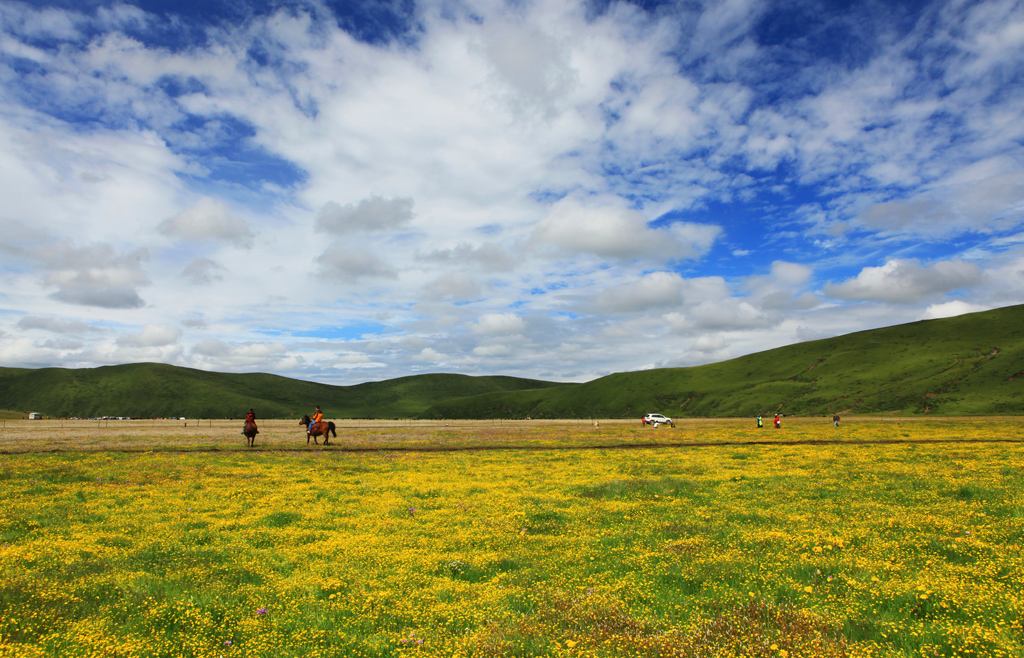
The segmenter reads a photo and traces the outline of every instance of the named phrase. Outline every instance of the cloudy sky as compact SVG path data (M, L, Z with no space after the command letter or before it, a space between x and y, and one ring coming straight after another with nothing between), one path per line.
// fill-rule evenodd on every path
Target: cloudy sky
M333 383L353 383L424 372L506 374L576 382L616 371L705 363L797 341L1024 302L1024 6L1020 1L866 2L722 0L709 3L494 0L96 2L91 0L2 1L0 17L0 365L80 367L151 360L220 371L264 371Z

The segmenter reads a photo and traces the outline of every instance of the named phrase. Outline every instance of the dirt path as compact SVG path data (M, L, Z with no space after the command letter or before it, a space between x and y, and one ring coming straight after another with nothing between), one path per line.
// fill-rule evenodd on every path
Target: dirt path
M824 439L784 440L737 440L649 443L593 444L549 444L533 445L523 444L485 445L419 446L347 446L336 444L325 446L303 446L299 448L278 446L234 447L199 446L193 447L142 447L134 448L90 447L72 448L60 447L33 449L0 449L0 455L112 453L127 454L168 453L233 453L237 454L260 453L309 453L313 454L332 453L441 453L509 451L546 451L649 450L720 447L791 446L854 446L879 445L980 444L1024 444L1023 438L985 438L965 439L951 438L929 439L893 439L848 440Z

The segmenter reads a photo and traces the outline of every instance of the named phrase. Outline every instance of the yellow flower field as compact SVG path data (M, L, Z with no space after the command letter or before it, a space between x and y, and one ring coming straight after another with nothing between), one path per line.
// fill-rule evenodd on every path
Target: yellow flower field
M612 442L615 425L530 425L520 438L531 449L349 452L319 449L301 450L134 452L29 452L0 455L0 655L5 656L829 656L1018 656L1024 654L1024 443L990 443L974 418L929 426L933 438L965 438L966 443L838 444L667 446L649 448L547 449L553 427L564 433L564 446L584 445L595 431ZM618 440L698 441L700 430L686 427L647 432L621 424ZM472 433L432 426L422 430L424 446L473 443ZM705 435L716 442L741 441L750 435L745 423L711 425ZM893 420L862 424L862 440L901 437ZM995 419L987 435L1013 439L1014 421ZM396 447L415 445L415 428L395 429ZM805 440L828 434L819 418ZM387 431L376 428L377 446L386 445Z

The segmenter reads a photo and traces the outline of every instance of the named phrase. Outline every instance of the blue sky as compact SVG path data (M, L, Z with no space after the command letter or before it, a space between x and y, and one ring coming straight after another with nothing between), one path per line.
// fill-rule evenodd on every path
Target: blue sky
M583 380L615 371L706 363L801 340L1024 302L1024 6L1019 2L713 2L306 2L7 2L0 5L0 311L0 365L78 367L150 360L227 371L266 371L339 384L438 371Z

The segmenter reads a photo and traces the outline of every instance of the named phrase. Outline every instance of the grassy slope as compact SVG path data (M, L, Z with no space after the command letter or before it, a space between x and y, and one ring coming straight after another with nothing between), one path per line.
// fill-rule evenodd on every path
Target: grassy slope
M581 385L476 396L435 405L426 415L434 417L637 417L650 410L678 416L735 416L776 413L818 415L834 413L871 412L962 414L1021 414L1024 407L1024 305L951 318L918 322L792 345L710 365L613 374Z
M260 417L297 417L319 403L333 417L405 417L417 415L439 400L487 392L551 386L546 382L506 377L470 377L462 375L436 374L367 383L349 387L331 386L266 374L223 374L159 364L130 364L87 369L0 369L0 400L5 408L40 411L52 416L130 415L140 417L179 415L190 417L236 417L250 406L256 408Z
M39 411L51 416L98 415L234 417L252 405L262 417L296 417L320 403L331 417L429 417L452 418L531 417L630 417L653 411L679 416L726 416L782 413L790 414L872 413L1017 414L1024 412L1024 311L1023 305L952 318L919 322L793 345L705 366L618 373L583 384L560 384L507 377L473 377L445 374L419 375L346 387L329 386L266 374L221 374L157 364L137 364L87 369L0 369L0 408Z

